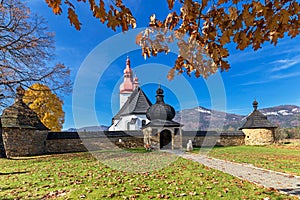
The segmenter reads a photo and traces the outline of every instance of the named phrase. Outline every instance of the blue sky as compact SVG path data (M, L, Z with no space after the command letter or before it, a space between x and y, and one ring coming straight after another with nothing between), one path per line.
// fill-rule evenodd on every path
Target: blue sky
M122 78L126 57L130 56L132 69L137 75L144 91L151 101L155 102L155 91L159 82L165 90L165 101L174 106L176 110L194 107L198 105L214 109L223 110L228 112L246 115L252 111L252 101L256 98L259 103L259 108L290 104L300 106L300 91L299 87L300 77L300 41L299 37L292 39L287 38L280 40L276 47L266 43L261 50L254 51L249 48L243 51L236 51L234 45L229 45L230 55L228 60L232 68L227 72L220 72L206 80L199 78L189 77L185 75L176 76L174 80L169 82L166 78L168 69L173 66L176 56L176 52L144 60L138 46L134 44L134 36L137 32L132 31L126 34L112 31L92 17L87 5L81 4L78 10L80 19L83 25L81 31L76 31L70 24L64 12L62 16L55 16L43 1L37 0L30 0L29 5L33 12L44 17L48 22L49 30L55 32L56 60L65 64L72 70L71 78L74 83L74 92L63 97L64 102L65 120L64 129L101 124L110 125L111 119L118 110L119 101L118 94L118 88ZM161 19L166 16L168 10L165 0L154 1L150 0L143 0L143 5L140 0L128 0L137 19L137 28L147 27L149 16L154 13Z

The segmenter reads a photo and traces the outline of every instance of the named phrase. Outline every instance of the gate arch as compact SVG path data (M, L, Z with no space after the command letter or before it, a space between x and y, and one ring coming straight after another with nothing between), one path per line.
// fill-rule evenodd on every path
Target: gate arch
M170 130L164 129L166 130L161 131L160 134L160 149L171 149L172 147L172 135Z

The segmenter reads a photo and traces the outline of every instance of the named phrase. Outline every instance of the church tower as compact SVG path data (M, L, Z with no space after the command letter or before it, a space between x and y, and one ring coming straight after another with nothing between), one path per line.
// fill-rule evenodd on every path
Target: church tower
M128 98L137 87L139 86L137 77L133 78L133 73L130 64L130 60L128 56L126 62L126 67L124 71L124 80L122 84L120 86L120 109L121 109L127 100Z
M109 126L109 131L126 131L128 130L133 131L140 130L142 126L149 122L146 116L146 112L148 108L152 105L150 101L142 90L139 86L139 81L137 77L133 77L133 72L130 65L130 60L127 56L126 67L124 71L124 79L120 86L120 109L118 113L112 118L112 123L110 127Z

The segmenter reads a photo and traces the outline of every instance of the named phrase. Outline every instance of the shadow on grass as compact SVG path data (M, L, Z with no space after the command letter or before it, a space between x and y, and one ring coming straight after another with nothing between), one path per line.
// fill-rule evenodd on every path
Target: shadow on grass
M58 153L56 152L48 153L40 155L25 156L19 157L4 158L2 159L13 160L31 160L43 158L50 158L54 156L64 155L73 156L77 156L77 154L81 154L106 153L148 153L152 151L148 151L143 147L137 147L139 148L135 148L121 149L123 148L117 149L112 149L110 150L106 149L102 149L90 151L81 151L63 152ZM1 172L0 174L1 176Z
M28 173L30 171L25 171L23 172L3 172L5 173L0 172L0 175L9 175L22 174Z
M291 195L295 195L299 197L300 197L300 188L289 188L287 189L279 189L279 191L281 191Z

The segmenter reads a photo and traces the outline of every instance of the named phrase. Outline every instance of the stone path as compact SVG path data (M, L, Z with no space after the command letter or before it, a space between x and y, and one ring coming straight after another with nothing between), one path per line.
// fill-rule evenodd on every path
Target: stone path
M208 155L200 154L176 153L181 157L195 161L207 166L224 172L248 181L261 185L265 187L269 187L274 188L280 191L300 197L300 177L264 169L256 167L250 164L240 164L213 158L206 156Z

